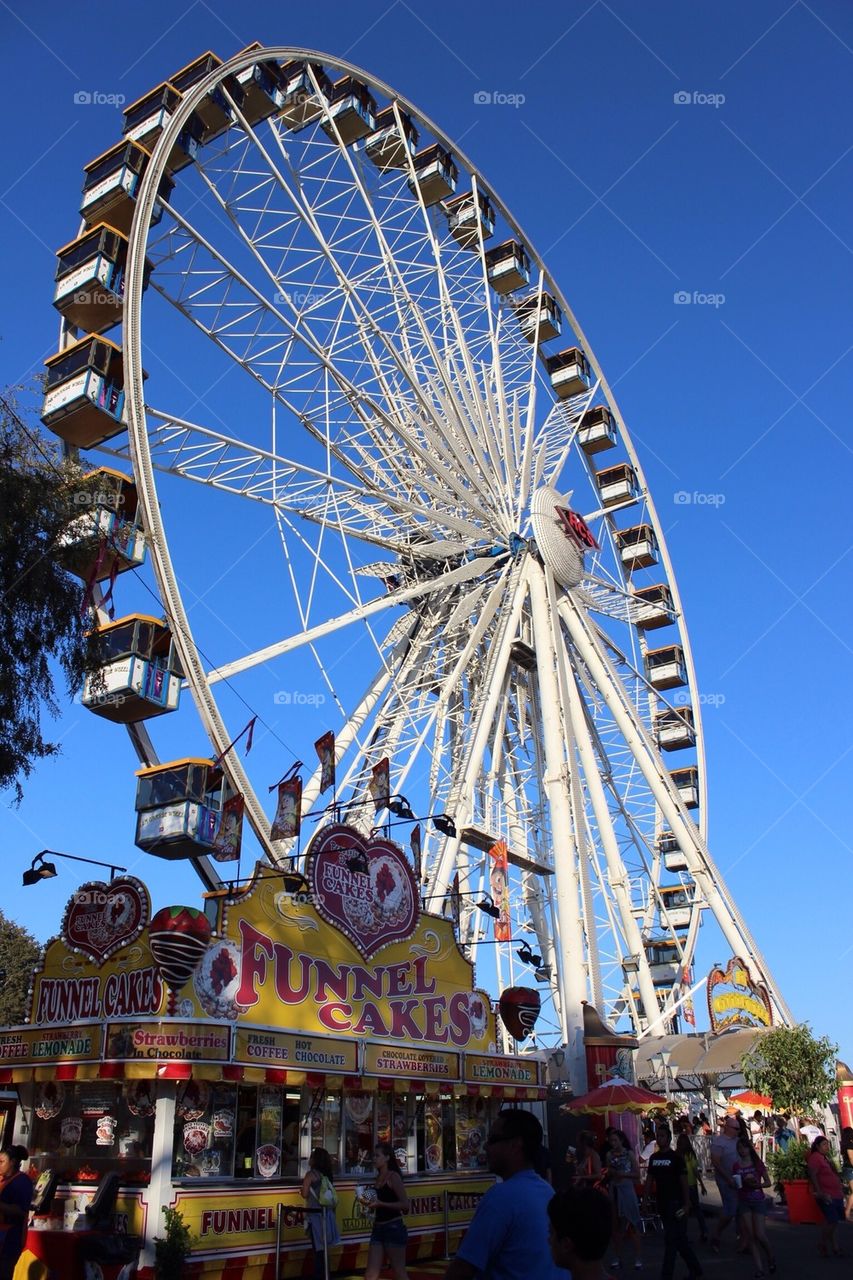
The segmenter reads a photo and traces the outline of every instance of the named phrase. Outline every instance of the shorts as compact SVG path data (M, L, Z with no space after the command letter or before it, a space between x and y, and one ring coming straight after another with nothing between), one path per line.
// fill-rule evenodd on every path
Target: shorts
M821 1200L817 1202L827 1222L831 1224L835 1224L844 1220L844 1203L842 1198L834 1198L828 1201Z
M405 1247L408 1237L407 1229L402 1217L379 1223L375 1223L371 1232L370 1243L376 1243L388 1247Z
M738 1189L725 1182L720 1179L715 1179L720 1195L722 1216L726 1218L733 1218L738 1214L739 1203Z
M748 1214L765 1215L769 1213L772 1207L772 1202L769 1198L762 1195L760 1199L745 1201L739 1201L737 1211L738 1216L744 1216Z

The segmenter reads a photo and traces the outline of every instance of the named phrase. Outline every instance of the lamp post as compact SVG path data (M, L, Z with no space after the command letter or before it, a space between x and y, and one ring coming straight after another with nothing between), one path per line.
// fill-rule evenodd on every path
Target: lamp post
M667 1049L661 1049L655 1057L656 1066L658 1065L663 1076L667 1111L669 1110L670 1100L670 1075L669 1066L672 1055L671 1050Z

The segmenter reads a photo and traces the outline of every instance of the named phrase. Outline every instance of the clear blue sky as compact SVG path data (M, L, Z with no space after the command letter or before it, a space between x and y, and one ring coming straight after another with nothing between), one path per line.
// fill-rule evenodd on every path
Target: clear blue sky
M524 227L566 293L611 381L647 468L681 586L706 709L712 848L795 1014L838 1040L843 1058L853 1056L853 1014L846 994L853 950L846 928L850 862L851 667L850 532L853 245L853 11L845 0L700 4L661 0L641 6L627 0L470 6L436 0L428 8L398 0L314 6L147 3L120 7L95 0L84 5L0 6L7 111L0 213L4 252L0 325L3 383L25 381L55 348L58 323L52 310L53 251L75 235L82 165L118 139L122 118L114 106L74 103L80 91L135 98L208 47L226 58L251 41L311 46L350 59L398 88L460 142ZM64 753L30 779L22 807L0 811L7 884L1 906L43 938L57 929L64 901L75 882L67 863L58 880L21 891L20 872L42 847L122 862L149 883L156 906L198 898L197 882L188 870L146 859L133 847L133 753L120 732L77 706L68 707L56 727ZM322 717L292 714L278 730L284 768L327 726ZM178 754L204 746L188 709L166 731ZM228 580L254 614L265 587L255 574ZM481 92L525 96L521 105L477 103Z

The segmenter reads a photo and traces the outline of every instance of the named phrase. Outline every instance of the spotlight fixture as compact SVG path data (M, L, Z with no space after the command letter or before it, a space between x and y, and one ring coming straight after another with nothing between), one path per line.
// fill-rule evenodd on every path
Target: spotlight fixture
M46 850L34 857L30 868L23 873L22 882L24 887L39 883L42 879L53 878L58 875L55 863L44 860Z
M432 815L432 820L437 830L444 835L450 838L454 838L458 835L454 820L446 814Z
M532 951L528 944L524 942L516 953L523 962L537 968L542 965L542 957Z
M490 917L496 919L500 919L501 911L495 904L490 894L486 894L484 900L477 904L478 909Z
M550 965L543 965L535 970L535 977L538 982L546 984L551 982L552 974L552 970Z
M402 794L390 799L388 805L389 811L395 816L405 821L415 821L415 816L406 798Z
M353 874L360 874L367 875L369 871L368 861L363 853L356 852L348 861L347 865L349 870Z

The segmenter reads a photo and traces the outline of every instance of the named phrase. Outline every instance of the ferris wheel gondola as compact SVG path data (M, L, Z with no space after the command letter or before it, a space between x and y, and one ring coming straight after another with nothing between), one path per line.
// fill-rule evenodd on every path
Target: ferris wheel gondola
M396 789L417 798L415 813L451 815L443 830L428 822L423 837L423 895L457 913L463 946L485 942L489 918L474 905L490 889L495 847L505 850L508 938L496 947L496 980L506 986L517 968L514 944L534 938L546 1003L542 1039L577 1043L584 1000L639 1030L671 1027L689 986L701 922L709 918L770 994L778 1017L788 1009L708 851L706 767L695 672L676 580L652 495L614 396L564 295L495 190L443 132L396 91L342 60L304 49L252 46L226 63L207 53L127 109L124 141L89 166L73 269L107 281L98 312L58 289L67 338L50 365L45 421L72 446L95 447L132 465L141 520L176 656L218 764L270 862L290 866L298 850L274 838L258 783L233 751L236 708L259 668L304 670L310 658L336 707L337 805L355 825L369 824L366 799L372 768L387 757ZM248 618L226 599L216 641L200 640L190 612L210 561L181 529L196 490L207 502L222 546L275 535L291 610ZM302 791L306 813L321 798L319 767ZM123 304L121 343L102 334L116 320L117 281ZM238 378L242 389L211 402L208 391ZM339 678L340 662L357 652L359 669Z

